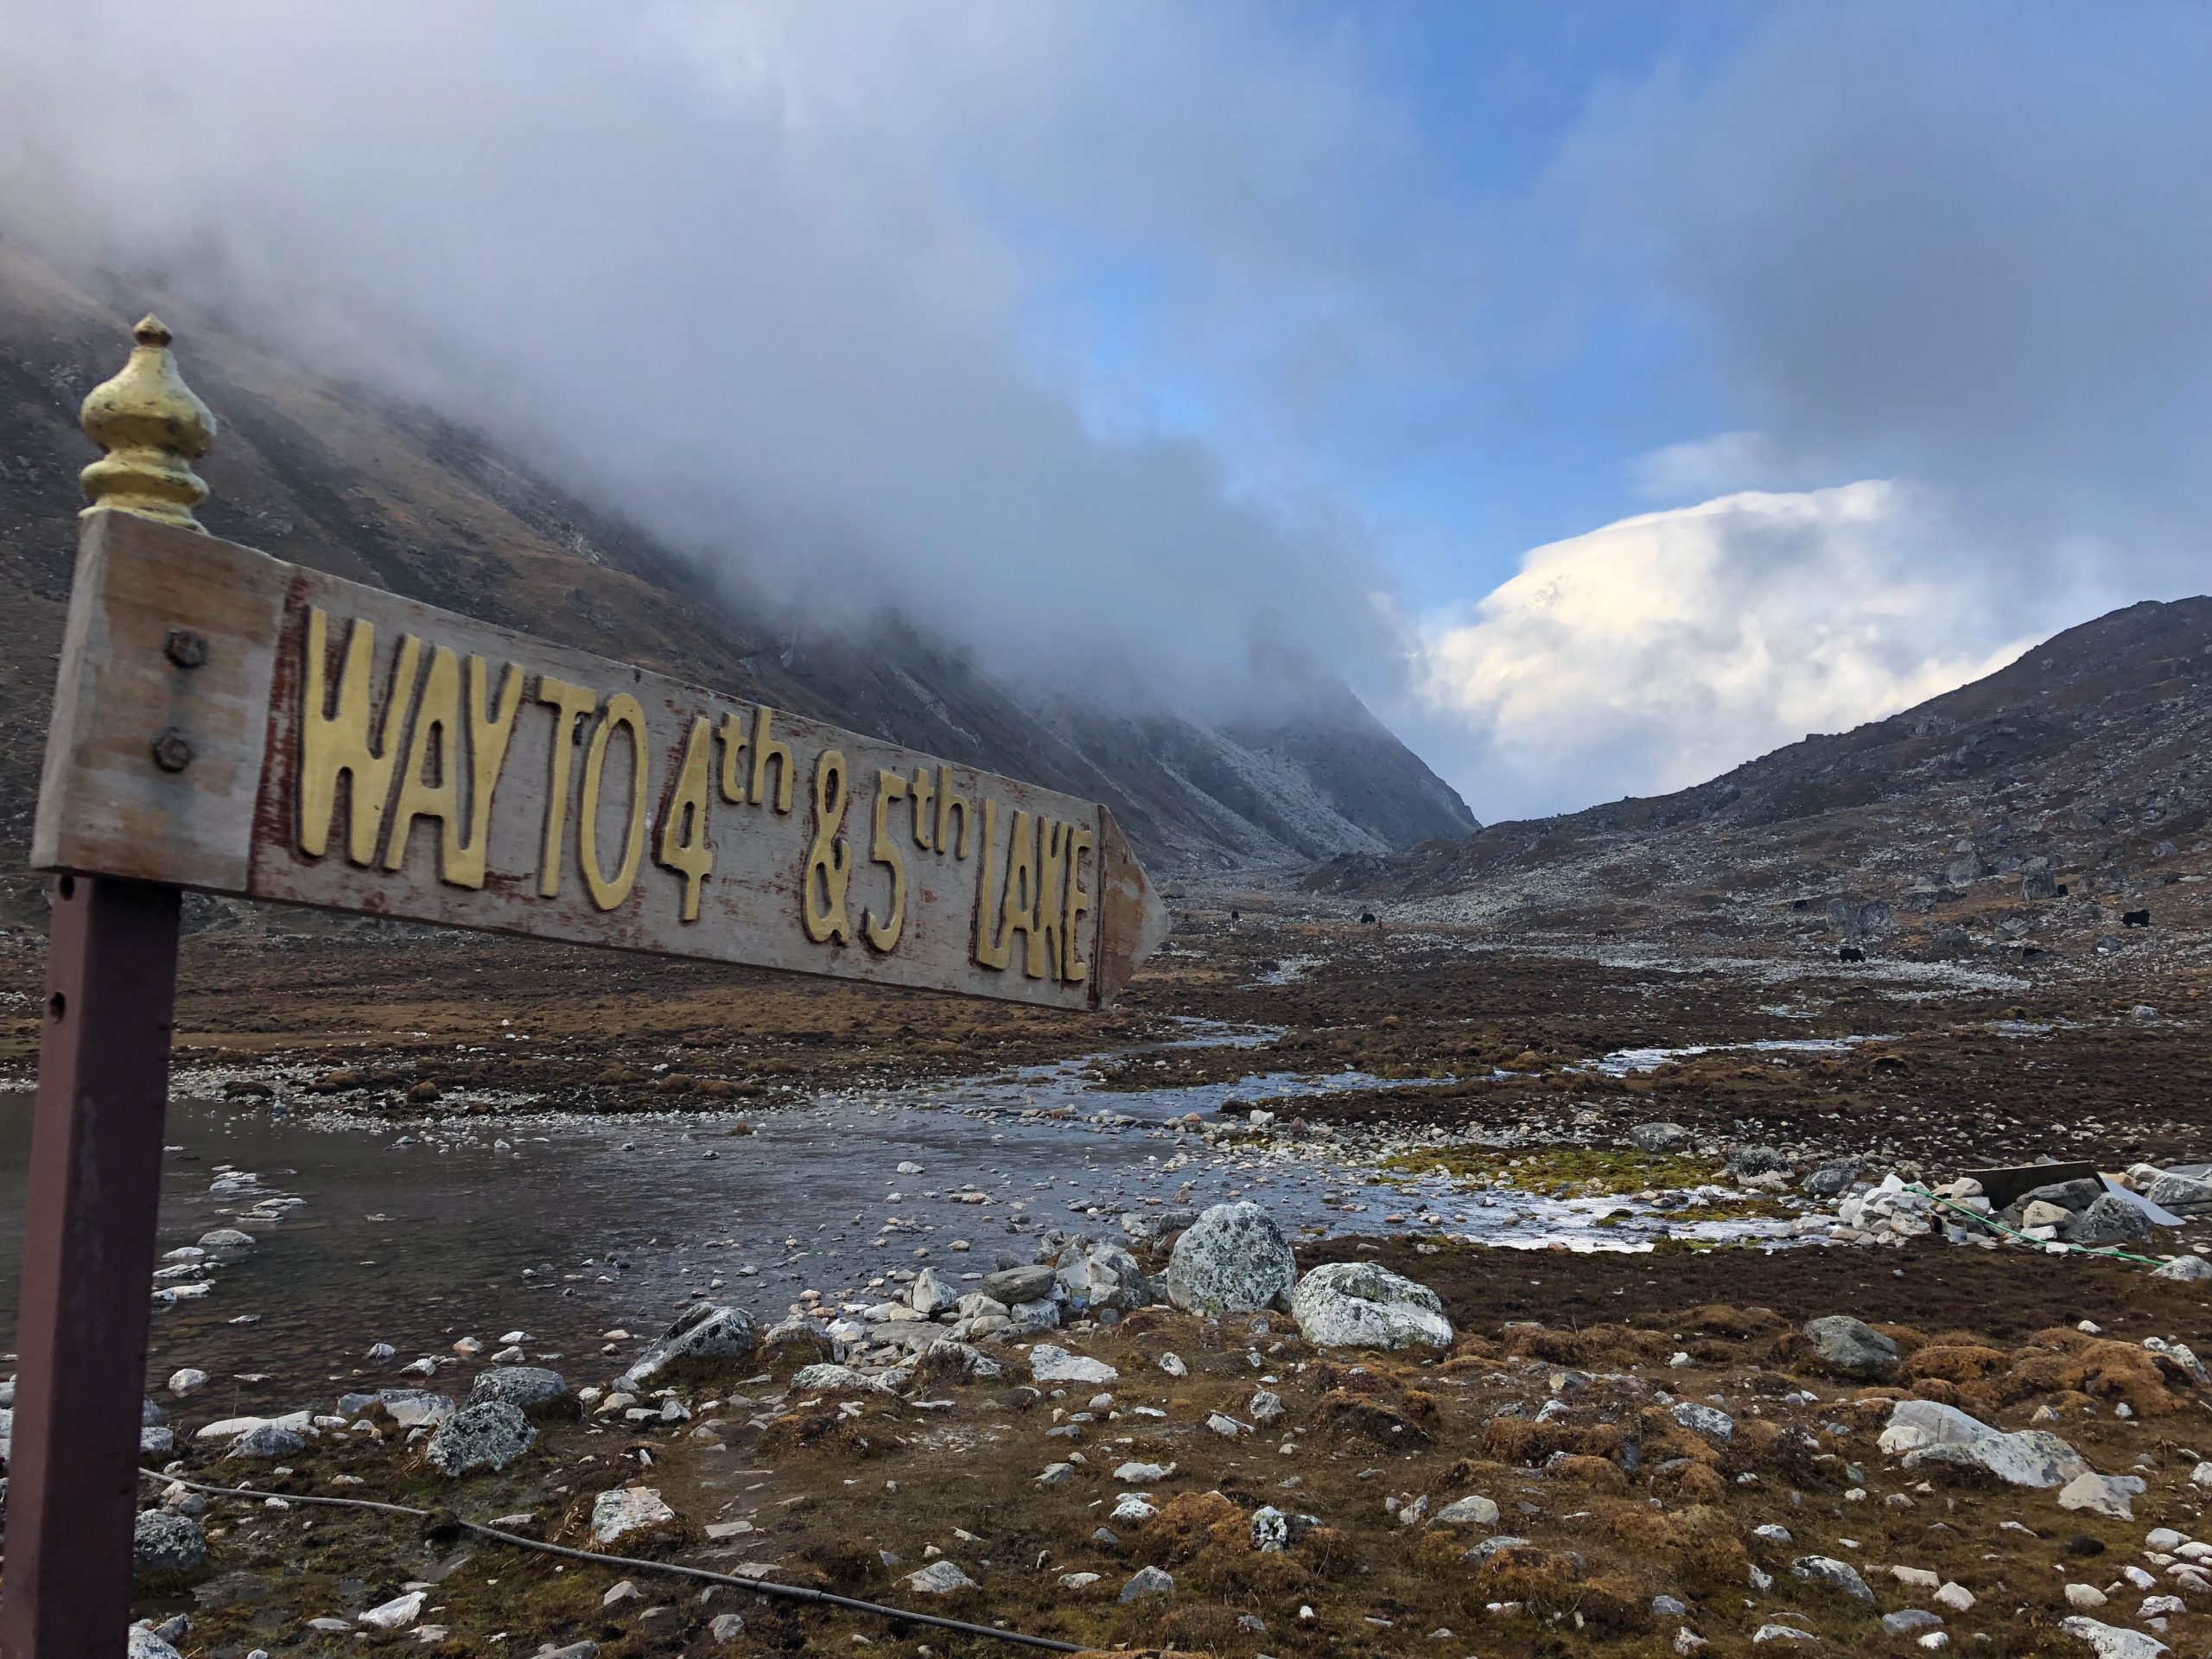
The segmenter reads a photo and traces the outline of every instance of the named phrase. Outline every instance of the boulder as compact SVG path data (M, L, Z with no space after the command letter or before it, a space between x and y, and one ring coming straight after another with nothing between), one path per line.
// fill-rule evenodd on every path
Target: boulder
M226 1458L245 1458L263 1459L289 1455L302 1451L307 1444L304 1435L298 1431L273 1421L258 1422L236 1437L225 1454Z
M2092 1513L2119 1520L2133 1520L2132 1499L2146 1491L2146 1481L2137 1476L2107 1476L2087 1471L2069 1480L2058 1492L2057 1502L2061 1509Z
M1789 1159L1777 1148L1766 1146L1739 1147L1729 1154L1726 1167L1731 1173L1739 1176L1757 1176L1777 1173L1789 1174L1793 1167Z
M2107 1192L2100 1196L2062 1229L2062 1236L2067 1242L2090 1247L2120 1244L2149 1238L2152 1224L2147 1213L2127 1197Z
M1665 1122L1653 1122L1637 1125L1627 1131L1626 1139L1630 1145L1648 1154L1657 1155L1668 1154L1686 1149L1692 1142L1691 1130L1681 1124Z
M929 1319L953 1310L961 1298L961 1293L957 1285L932 1267L925 1267L908 1286L907 1304L916 1312Z
M2212 1262L2192 1254L2174 1256L2152 1274L2152 1277L2192 1282L2212 1281Z
M2144 1196L2152 1203L2171 1211L2183 1211L2212 1209L2212 1181L2176 1173L2161 1173L2149 1184Z
M2105 1195L2105 1189L2101 1180L2088 1176L2063 1182L2048 1184L2023 1192L2007 1209L2007 1214L2016 1218L2027 1204L2038 1200L2054 1204L2069 1211L2077 1212L2087 1210L2098 1198Z
M1800 1185L1810 1195L1820 1198L1836 1198L1847 1192L1861 1175L1864 1166L1862 1160L1855 1158L1842 1158L1824 1162L1803 1179Z
M1874 1603L1874 1593L1856 1569L1847 1563L1832 1557L1815 1555L1798 1558L1791 1566L1793 1577L1840 1592L1853 1599L1871 1606Z
M1000 1363L968 1343L942 1338L933 1341L919 1356L916 1375L934 1380L953 1380L967 1382L996 1382L1005 1374Z
M2063 1440L2044 1430L2028 1429L2008 1433L1995 1428L1953 1407L1933 1401L1914 1399L1897 1402L1878 1440L1879 1449L1887 1455L1902 1455L1906 1470L1946 1465L1978 1470L2012 1485L2044 1489L2062 1486L2088 1470L2088 1465Z
M160 1509L139 1511L134 1524L133 1570L137 1576L181 1574L195 1571L207 1560L207 1548L200 1522L187 1516Z
M1374 1263L1355 1261L1330 1263L1316 1268L1297 1283L1291 1298L1291 1313L1305 1338L1320 1347L1396 1349L1449 1346L1453 1338L1452 1326L1442 1313L1440 1300L1432 1289Z
M1009 1308L1050 1296L1055 1285L1056 1269L1052 1265L1038 1263L1003 1269L987 1274L977 1286L981 1294Z
M741 1360L753 1355L758 1344L753 1321L745 1310L732 1306L702 1303L686 1312L635 1361L619 1381L618 1387L632 1389L677 1366L689 1363Z
M502 1402L530 1414L571 1414L577 1408L567 1382L560 1374L546 1368L517 1365L492 1367L477 1375L467 1402L470 1406Z
M127 1642L126 1659L181 1659L177 1649L147 1624L136 1624L130 1627Z
M630 1554L641 1542L674 1541L681 1535L683 1522L654 1488L632 1487L602 1492L594 1498L590 1533L594 1545Z
M918 1593L948 1595L978 1587L976 1581L951 1560L940 1559L908 1575L904 1581L909 1588Z
M1127 1248L1116 1244L1100 1244L1085 1247L1071 1246L1062 1255L1056 1280L1071 1308L1080 1310L1121 1309L1130 1310L1146 1306L1159 1300L1153 1281Z
M425 1460L448 1478L457 1478L482 1470L501 1470L529 1451L537 1434L518 1406L505 1400L490 1399L468 1405L445 1420L431 1436L424 1452Z
M772 1325L759 1335L759 1351L762 1359L773 1359L793 1354L807 1361L829 1357L835 1351L835 1338L830 1330L815 1319L793 1315Z
M1205 1314L1244 1313L1287 1306L1297 1275L1292 1249L1279 1226L1257 1203L1244 1201L1211 1206L1179 1238L1172 1253L1167 1276L1167 1300L1184 1311Z
M1484 1496L1472 1495L1455 1501L1439 1510L1431 1519L1430 1524L1451 1527L1497 1525L1500 1517L1500 1511L1495 1501Z
M2099 1659L2152 1659L2170 1650L2167 1645L2147 1634L2123 1627L2110 1625L2083 1615L2074 1615L2060 1621L2058 1630L2088 1644Z
M1090 1385L1112 1384L1118 1380L1118 1370L1103 1362L1074 1354L1052 1344L1039 1344L1031 1349L1028 1356L1033 1380L1039 1383L1071 1382Z
M895 1371L879 1376L834 1363L814 1363L800 1369L791 1379L791 1389L796 1394L887 1395L894 1391L889 1378L905 1375Z
M1802 1333L1815 1363L1833 1375L1853 1378L1878 1380L1893 1375L1900 1358L1897 1344L1855 1318L1832 1314L1808 1321Z
M1254 1549L1262 1553L1282 1553L1322 1523L1312 1515L1285 1512L1268 1504L1255 1510L1250 1521L1250 1535Z

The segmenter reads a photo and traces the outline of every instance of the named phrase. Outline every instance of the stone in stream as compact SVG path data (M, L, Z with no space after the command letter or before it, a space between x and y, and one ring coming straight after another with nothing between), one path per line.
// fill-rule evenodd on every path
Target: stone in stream
M200 1248L207 1249L241 1249L255 1245L256 1240L251 1236L236 1229L219 1228L201 1236L198 1242Z
M543 1367L512 1365L490 1367L476 1376L467 1402L471 1406L496 1402L507 1403L527 1414L575 1415L579 1408L565 1379L558 1373Z
M1297 1274L1291 1247L1276 1223L1257 1203L1244 1201L1211 1206L1179 1238L1172 1254L1167 1276L1167 1300L1184 1311L1205 1314L1245 1313L1287 1306Z
M1692 1141L1691 1131L1681 1124L1665 1122L1653 1122L1637 1125L1628 1130L1626 1137L1630 1145L1645 1153L1656 1155L1675 1153L1687 1148Z
M207 1548L200 1522L186 1516L159 1509L142 1511L135 1517L133 1545L133 1572L137 1577L193 1573L206 1561Z
M1832 1315L1810 1320L1803 1328L1802 1336L1817 1363L1834 1375L1860 1379L1880 1379L1894 1374L1900 1360L1898 1344L1858 1319L1847 1316Z
M758 1344L752 1318L741 1307L703 1302L685 1312L662 1337L651 1344L619 1380L619 1386L631 1389L679 1365L744 1359L753 1353Z
M517 1405L504 1400L493 1399L468 1405L442 1421L430 1438L424 1452L427 1462L451 1478L483 1470L501 1470L526 1452L537 1439L537 1431Z
M206 1387L210 1379L208 1374L204 1371L190 1368L182 1368L173 1373L168 1380L167 1386L171 1393L181 1398L194 1395Z
M591 1535L594 1543L604 1548L631 1552L639 1544L677 1540L682 1534L683 1523L655 1488L629 1487L599 1493L593 1504Z
M1440 1300L1432 1289L1374 1263L1353 1261L1329 1263L1313 1270L1297 1283L1289 1309L1305 1338L1320 1347L1398 1349L1449 1346L1453 1338L1452 1327L1442 1313Z

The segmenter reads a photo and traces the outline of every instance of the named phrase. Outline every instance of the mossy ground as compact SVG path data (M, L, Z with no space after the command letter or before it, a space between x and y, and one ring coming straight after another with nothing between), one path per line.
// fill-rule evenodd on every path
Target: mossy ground
M1389 1173L1410 1176L1446 1176L1462 1185L1510 1186L1541 1196L1562 1198L1624 1196L1649 1190L1679 1190L1713 1183L1724 1178L1725 1167L1719 1160L1681 1154L1654 1155L1633 1149L1560 1144L1531 1148L1502 1148L1465 1144L1414 1148L1385 1156L1377 1166Z

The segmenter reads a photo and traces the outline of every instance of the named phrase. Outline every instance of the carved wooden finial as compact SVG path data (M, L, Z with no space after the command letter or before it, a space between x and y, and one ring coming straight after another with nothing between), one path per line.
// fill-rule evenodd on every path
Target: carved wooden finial
M107 453L79 474L91 505L82 514L112 509L194 531L202 531L192 511L208 496L208 488L190 465L210 448L217 431L214 416L181 378L168 348L172 336L158 318L149 314L134 329L135 346L123 371L92 391L81 405L81 428Z

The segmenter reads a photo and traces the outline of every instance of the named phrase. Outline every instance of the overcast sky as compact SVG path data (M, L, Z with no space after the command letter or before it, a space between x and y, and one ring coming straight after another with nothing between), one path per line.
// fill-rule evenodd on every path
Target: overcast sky
M783 5L414 0L333 8L277 0L17 0L0 42L0 225L160 272L289 346L573 461L596 492L688 550L835 615L897 604L1017 676L1094 679L1217 709L1237 702L1255 654L1294 652L1341 673L1491 820L1684 785L1787 741L1880 716L1996 666L2029 640L2118 605L2212 587L2212 8L2198 4L1341 4L1115 0L793 0Z

